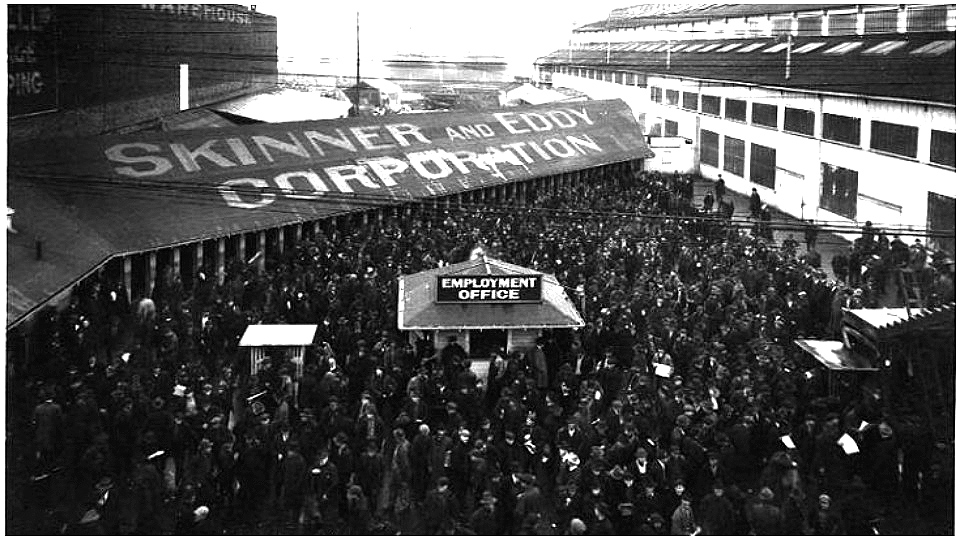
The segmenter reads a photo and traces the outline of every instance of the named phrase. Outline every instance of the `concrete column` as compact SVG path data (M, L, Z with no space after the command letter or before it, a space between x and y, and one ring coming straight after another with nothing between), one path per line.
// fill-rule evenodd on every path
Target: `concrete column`
M157 255L155 251L149 253L148 257L147 290L145 296L151 297L156 284L157 272Z
M133 301L132 294L132 260L130 256L123 256L123 264L124 284L128 298L130 298L131 302Z
M217 258L216 262L217 280L218 284L222 285L225 280L225 267L226 245L226 238L222 237L217 240Z
M257 262L257 266L258 272L264 272L265 268L266 250L266 235L265 231L260 231L257 236L258 238L258 248L263 254L258 258Z

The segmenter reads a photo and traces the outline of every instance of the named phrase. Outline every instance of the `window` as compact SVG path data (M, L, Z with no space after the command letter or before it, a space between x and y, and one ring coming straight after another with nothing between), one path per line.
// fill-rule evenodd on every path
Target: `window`
M683 92L682 99L682 108L687 110L691 110L695 111L698 110L699 101L699 97L697 93Z
M874 11L865 11L864 16L864 34L889 34L896 33L897 29L898 10L896 8Z
M831 13L828 18L828 31L830 36L834 36L855 35L857 23L856 25L857 14L853 13L839 14Z
M624 79L623 84L627 85L631 85L631 86L635 84L635 78L633 73L625 73L624 75Z
M746 122L746 101L742 100L728 99L726 101L725 118L739 121Z
M650 86L650 97L651 101L658 103L662 102L662 89L658 87Z
M929 239L935 249L943 250L955 258L956 254L956 199L933 192L928 192L927 228L931 230L942 231L947 234L943 236L938 235Z
M814 113L810 111L785 107L784 130L790 132L806 135L813 136L814 132Z
M703 95L701 104L703 113L708 114L719 116L720 114L720 97L714 96Z
M851 117L824 113L823 118L822 135L823 139L856 145L860 145L860 119Z
M858 175L857 171L835 166L825 163L821 163L822 177L822 188L820 200L820 207L850 219L856 219L858 184Z
M878 150L912 158L917 158L917 148L918 128L914 127L877 121L871 121L871 140L870 145L871 149Z
M771 148L755 144L751 144L750 175L750 181L757 184L767 187L771 189L775 189L776 158L776 150Z
M814 16L802 16L798 18L798 36L803 37L820 36L822 28L821 16L818 15Z
M662 136L662 119L656 118L651 125L649 130L648 135L654 137L658 137Z
M743 176L744 168L744 158L745 146L743 140L725 136L724 139L724 154L723 169L738 176Z
M956 133L932 130L931 134L930 157L930 162L956 168L956 152L955 143Z
M669 120L664 120L664 136L669 137L674 137L678 136L678 122Z
M778 126L778 113L777 106L768 104L758 103L752 103L752 115L751 120L753 124L772 128L776 129Z
M667 89L666 92L666 105L677 106L679 103L679 91L675 90L671 90Z
M719 166L719 135L709 130L701 130L701 163L717 167Z
M932 5L930 6L912 6L907 8L907 32L913 32L947 31L948 5Z

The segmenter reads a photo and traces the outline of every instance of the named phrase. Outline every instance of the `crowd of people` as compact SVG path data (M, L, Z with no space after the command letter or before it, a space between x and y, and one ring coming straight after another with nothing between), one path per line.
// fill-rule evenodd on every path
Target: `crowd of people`
M303 239L294 249L270 258L265 273L242 263L230 268L222 285L207 268L185 284L172 272L165 273L148 299L128 300L122 284L93 276L75 290L66 310L43 312L30 365L8 362L8 440L23 440L20 462L33 474L16 495L35 532L56 524L61 532L123 534L274 532L342 534L870 534L884 508L911 500L952 530L952 464L935 461L933 440L909 432L877 395L850 384L841 396L828 395L824 372L792 345L795 338L831 336L847 286L856 287L867 306L877 281L835 282L820 270L813 243L806 252L729 224L730 212L713 213L693 201L693 177L652 173L619 176L601 184L596 169L582 185L533 196L532 205L508 207L505 203L419 210ZM467 259L479 244L493 257L555 275L581 309L586 326L576 331L544 331L530 350L496 350L478 371L456 339L437 348L431 335L397 331L397 277ZM257 323L319 324L315 344L307 351L301 378L282 350L272 350L255 375L238 342L247 325ZM860 450L849 455L836 442L848 435ZM732 200L717 192L721 209L733 209Z

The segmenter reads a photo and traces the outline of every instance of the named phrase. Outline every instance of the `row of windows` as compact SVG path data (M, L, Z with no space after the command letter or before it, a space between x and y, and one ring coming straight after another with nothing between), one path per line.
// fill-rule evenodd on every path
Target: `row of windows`
M773 189L775 188L776 159L776 149L757 144L751 142L749 159L750 165L749 181ZM746 144L744 140L728 136L723 136L723 170L744 178L746 158ZM720 135L712 131L703 129L701 133L701 162L716 167L720 167Z
M565 66L553 66L552 72L580 77L590 79L604 81L631 86L646 86L646 75L641 73L626 72Z
M820 207L851 219L856 219L857 192L858 188L858 172L822 162L821 167L822 179ZM775 188L776 163L776 149L753 143L750 146L750 168L749 181L773 189ZM723 170L739 176L744 176L745 151L746 147L743 140L728 136L723 136ZM701 162L716 167L720 167L720 134L707 130L701 130Z
M795 16L783 15L771 15L766 22L763 18L718 20L718 19L692 23L681 23L617 29L613 31L639 31L643 29L662 30L703 35L707 33L722 33L726 31L755 36L787 33L791 31L795 18L797 22L797 36L820 36L823 28L823 13L801 13ZM908 32L945 31L954 18L949 5L912 5L905 8L904 30ZM893 33L898 31L899 21L899 6L895 5L865 7L863 15L863 34ZM852 35L858 32L858 13L828 12L827 29L829 35ZM583 35L612 32L599 29L595 30L574 32ZM748 23L749 27L744 27L743 23Z
M767 54L784 53L790 46L786 43L769 42L733 43L716 42L708 43L678 43L672 42L602 44L586 45L578 49L588 51L659 53L748 53L756 51ZM884 41L864 49L865 43L860 41L849 41L838 43L826 48L827 42L821 41L813 41L799 44L789 52L799 55L817 53L834 56L857 52L864 55L888 55L912 43L905 40ZM934 40L918 46L914 43L909 55L939 56L956 49L956 40Z
M917 159L919 127L872 120L871 124L870 149L910 158ZM650 86L651 101L696 112L699 98L699 112L715 116L721 116L721 97L688 92L679 91ZM858 146L861 142L861 119L824 112L822 116L821 137L825 140ZM930 163L956 168L955 132L931 130ZM784 107L783 131L813 137L815 133L815 111L790 107ZM750 124L777 129L779 109L777 105L754 102L751 107ZM726 98L722 116L726 119L747 123L747 101L739 99Z

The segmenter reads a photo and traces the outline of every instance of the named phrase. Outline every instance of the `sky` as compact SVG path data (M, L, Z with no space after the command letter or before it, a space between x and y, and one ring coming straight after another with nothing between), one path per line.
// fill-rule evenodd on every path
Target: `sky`
M611 9L641 3L621 0L557 0L484 0L477 2L426 0L411 0L404 2L377 0L362 0L351 2L301 2L274 0L257 4L257 10L277 17L280 66L302 71L312 69L323 58L339 58L341 62L356 62L356 17L359 10L361 60L365 62L399 53L419 53L431 55L502 55L514 66L527 66L531 70L534 59L565 45L574 27L606 18Z

